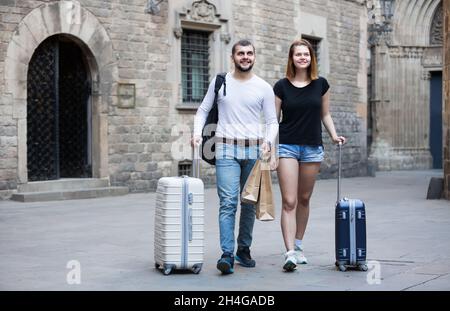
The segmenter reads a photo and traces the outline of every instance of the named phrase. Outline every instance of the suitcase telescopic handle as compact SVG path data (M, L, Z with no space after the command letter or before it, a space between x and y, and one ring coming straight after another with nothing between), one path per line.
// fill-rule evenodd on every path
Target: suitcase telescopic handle
M193 166L193 177L198 178L200 178L200 158L201 160L200 151L201 145L198 145L194 144L193 153Z
M342 146L342 142L339 142L338 145L338 173L337 190L337 201L338 203L340 199L341 189L341 160Z

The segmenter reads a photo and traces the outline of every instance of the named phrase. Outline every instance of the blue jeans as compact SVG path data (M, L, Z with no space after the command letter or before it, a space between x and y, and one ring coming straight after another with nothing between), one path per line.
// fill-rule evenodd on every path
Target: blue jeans
M259 155L259 146L253 146L248 147L229 144L216 143L216 178L218 194L220 202L219 216L220 242L222 251L233 254L235 246L234 234L236 213L239 197L247 178L251 171ZM252 242L252 233L255 220L255 206L250 204L241 204L241 208L239 230L237 241L238 246L243 247L250 247Z

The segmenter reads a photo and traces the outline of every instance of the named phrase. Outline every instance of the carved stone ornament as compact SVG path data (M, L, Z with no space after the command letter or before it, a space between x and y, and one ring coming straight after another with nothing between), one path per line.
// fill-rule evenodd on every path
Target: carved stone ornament
M118 107L121 108L133 108L135 107L135 103L136 93L135 84L127 83L119 83L118 86Z
M422 58L425 49L424 47L416 46L394 46L390 47L390 56L394 58Z
M430 80L431 78L431 73L428 71L423 71L422 74L422 80Z
M437 8L433 18L430 35L430 44L433 45L443 45L443 11L442 2Z
M177 27L173 29L175 37L178 39L181 38L181 37L183 33L183 29L181 27Z
M202 31L206 31L213 34L212 39L213 40L219 39L227 43L232 39L227 37L228 33L228 19L221 17L221 13L218 13L215 5L206 0L196 0L191 2L191 5L187 7L184 6L176 11L175 24L173 29L174 37L180 39L183 35L183 29L194 29Z
M231 37L230 34L226 33L227 34L221 34L220 39L221 37L221 40L227 44L231 41Z
M197 21L210 22L214 22L215 20L216 13L216 9L214 5L210 3L206 0L200 0L202 1L197 1L192 4L192 8L188 13L190 16L192 20Z

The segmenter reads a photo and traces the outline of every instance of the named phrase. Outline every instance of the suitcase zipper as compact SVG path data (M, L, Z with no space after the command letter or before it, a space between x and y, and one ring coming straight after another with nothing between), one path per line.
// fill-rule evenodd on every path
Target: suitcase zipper
M356 225L355 216L355 200L351 199L353 200L349 200L349 211L350 215L349 220L350 228L350 265L356 265L356 228L355 223Z
M193 211L192 207L190 207L193 203L193 193L189 193L188 196L188 202L189 206L188 211L188 222L189 220L188 227L189 234L188 236L189 242L192 242L193 236Z
M181 260L181 265L182 270L187 268L188 256L188 220L189 219L188 212L188 177L184 176L183 178L182 197L182 245L181 249L182 253Z

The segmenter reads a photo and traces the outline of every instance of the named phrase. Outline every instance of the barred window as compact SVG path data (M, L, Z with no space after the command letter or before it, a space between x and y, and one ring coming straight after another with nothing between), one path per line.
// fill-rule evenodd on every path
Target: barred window
M192 162L190 161L182 161L184 162L179 162L178 167L178 176L192 176L191 174L192 166Z
M302 35L302 38L310 42L316 55L317 63L319 68L318 68L320 71L320 46L321 40L320 38L316 38L304 35Z
M187 29L183 29L181 48L182 74L182 81L183 103L200 103L207 91L209 83L209 32L196 31Z

